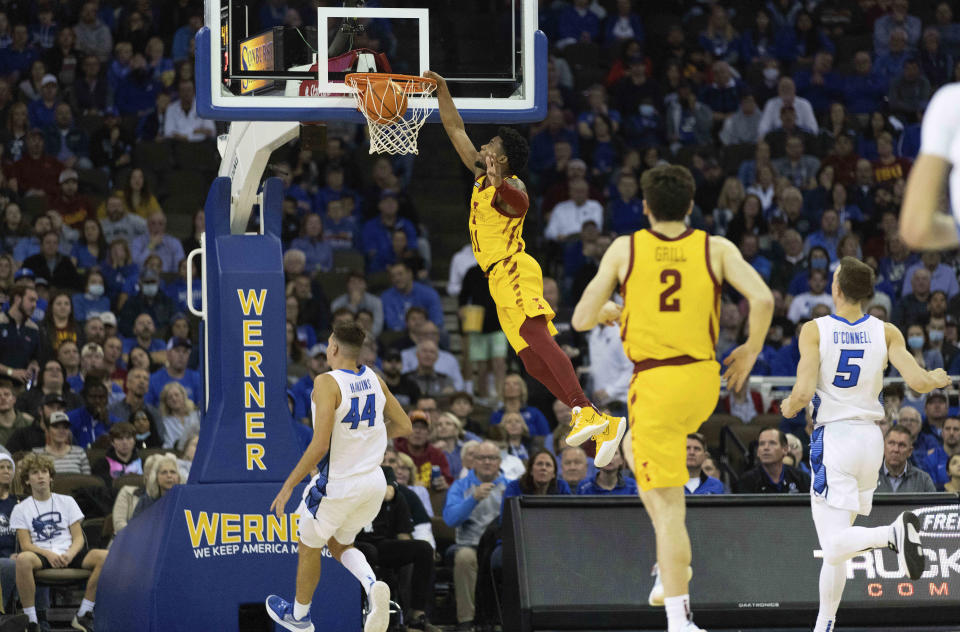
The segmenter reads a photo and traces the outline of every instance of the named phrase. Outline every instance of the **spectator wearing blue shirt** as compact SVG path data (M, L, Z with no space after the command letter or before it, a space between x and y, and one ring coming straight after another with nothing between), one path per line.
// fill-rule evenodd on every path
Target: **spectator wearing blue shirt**
M187 267L187 259L182 259L179 265L179 275L176 280L165 284L162 291L167 295L174 304L177 310L184 313L188 312L188 296L192 296L192 305L199 306L202 300L202 283L199 272L198 266L194 263L192 286L188 291L186 275Z
M843 235L839 220L839 215L835 209L829 208L822 212L820 220L820 230L812 233L808 236L805 242L805 251L809 253L813 247L818 247L823 248L827 253L831 262L837 260L837 249L840 239Z
M548 111L543 130L533 135L530 141L530 154L528 162L529 168L532 172L539 174L544 173L556 165L556 156L554 152L554 144L563 141L569 143L572 151L572 157L577 157L579 149L579 139L577 133L566 126L563 109L553 104Z
M29 69L38 56L36 49L29 44L29 33L26 24L15 24L12 30L13 34L11 44L0 51L0 67L5 75L11 79L11 83L15 85L22 77L26 77Z
M359 194L355 191L344 186L344 168L338 164L334 164L327 167L325 178L326 185L318 190L313 202L312 210L317 213L322 214L326 213L330 202L334 200L341 200L345 198L350 198L352 204L351 208L359 208Z
M408 244L417 244L416 230L411 222L404 218L398 217L399 203L395 192L385 190L381 195L378 203L379 217L367 221L363 226L360 241L360 245L367 259L367 271L372 273L383 270L395 262L395 254L393 248L393 231L398 230L403 230L407 236Z
M813 64L810 69L797 71L794 76L797 94L810 102L816 114L821 115L827 112L833 102L837 100L842 87L840 78L833 70L834 55L827 51L819 51L814 57Z
M148 68L145 58L141 55L135 55L130 62L130 71L118 80L114 98L114 104L121 115L128 115L145 116L156 107L157 96L161 91L162 84L153 78L152 71ZM165 115L170 116L169 108Z
M166 346L162 340L153 337L156 330L153 318L147 313L142 313L136 316L132 330L133 337L123 339L123 343L122 350L125 360L134 348L138 347L147 352L156 363L161 357L165 359Z
M583 449L577 446L566 446L560 452L558 456L561 468L560 472L560 476L568 485L571 490L577 490L581 482L585 480L591 479L595 476L597 471L592 458L588 457Z
M608 228L619 235L630 234L638 230L649 227L649 223L643 212L643 202L637 195L638 191L637 177L629 171L623 170L617 179L616 196L612 196L607 208L609 219Z
M703 465L709 455L706 449L705 437L698 433L687 434L686 449L686 464L690 478L684 487L684 494L691 495L725 494L724 484L718 479L708 475L703 470Z
M741 46L737 32L730 23L726 10L721 4L714 4L705 30L700 33L698 42L701 49L714 59L736 64L739 57Z
M891 12L878 18L874 23L873 34L874 51L878 56L889 52L889 43L893 31L899 29L904 31L908 47L912 50L916 49L920 41L922 24L920 19L914 16L908 15L909 7L909 0L893 0Z
M174 35L171 54L174 62L180 62L186 60L189 54L189 44L203 25L203 20L202 7L195 7L190 13L188 19L188 23L177 29Z
M557 28L558 40L556 44L559 49L578 43L598 43L600 34L600 19L590 8L590 0L574 0L573 6L567 8L561 12L558 18Z
M740 241L739 247L744 259L758 272L765 282L769 283L770 278L772 271L772 262L761 254L760 255L758 237L752 233L744 233Z
M877 106L887 94L888 83L886 78L874 69L870 54L866 51L858 51L854 56L854 74L843 76L840 87L845 105L851 114L868 114L874 111Z
M587 95L587 110L577 115L577 131L580 136L586 138L592 138L595 119L602 116L607 118L613 134L618 131L622 118L619 111L609 107L609 101L606 89L602 84L595 84L589 88Z
M907 296L913 292L912 281L914 272L924 266L931 273L930 292L941 291L946 295L947 299L951 299L960 292L960 285L958 285L957 275L952 266L942 263L941 253L937 251L926 251L921 255L920 260L907 268L904 273L901 291L901 296Z
M158 406L160 402L160 395L166 385L171 382L177 382L183 386L189 399L193 402L195 406L199 404L202 391L201 378L198 371L187 368L192 346L191 340L184 338L172 338L167 345L166 352L167 361L165 366L151 375L148 391L143 401L154 406Z
M57 106L60 102L58 81L54 75L46 74L41 80L40 97L28 104L28 113L31 127L39 129L45 129L54 125L56 121L55 111Z
M907 46L907 32L901 28L894 28L890 35L888 52L877 55L875 66L875 72L884 79L885 87L893 80L901 75L907 59L913 56Z
M348 201L343 199L336 199L327 202L326 213L323 217L323 238L328 243L334 251L351 250L355 249L359 230L359 224L356 216L350 213L347 207Z
M133 49L132 44L128 41L120 41L115 44L114 49L114 58L108 67L107 76L108 84L115 93L121 80L125 79L131 70L131 63L133 56Z
M715 121L722 122L728 116L736 112L740 105L740 100L743 93L743 86L733 75L729 65L724 61L715 61L712 67L713 82L707 85L700 91L699 100L708 106L713 112Z
M914 465L928 474L939 489L945 482L934 477L942 477L941 472L946 470L941 465L947 461L947 456L940 442L933 432L923 432L928 426L924 426L920 411L906 403L900 410L897 425L902 427L909 431L914 445L910 459ZM941 392L939 396L943 397Z
M581 482L577 489L577 495L619 495L635 497L639 494L635 479L625 477L622 472L624 461L618 448L610 463L603 467L597 469L596 475Z
M504 407L491 413L489 422L491 426L500 424L505 414L510 413L519 413L525 421L531 435L536 436L549 436L552 431L548 421L544 415L538 408L528 405L529 392L526 383L519 374L510 374L504 378L503 393Z
M616 3L615 13L607 16L604 31L604 44L608 47L618 46L629 41L636 41L642 45L645 37L645 33L640 16L632 10L632 3L628 0L621 0Z
M774 56L785 64L790 63L809 64L817 51L825 50L831 53L836 52L833 44L825 34L813 24L813 20L808 12L803 11L798 14L795 26L782 28L777 31Z
M91 447L98 437L108 432L110 425L120 420L108 414L108 390L101 379L89 379L84 383L81 395L84 401L84 406L67 413L71 426L74 444L84 449Z
M79 322L85 322L89 317L103 312L110 311L110 300L105 294L105 284L103 275L96 268L88 272L85 284L85 291L72 295L73 312L75 319Z
M526 465L526 471L521 477L508 483L503 493L502 507L509 498L527 495L571 495L571 490L567 483L558 474L558 467L554 456L544 448L535 452ZM501 507L501 517L504 511Z
M303 236L293 240L290 247L301 251L306 255L306 264L305 271L311 274L317 271L327 272L333 268L333 250L331 244L323 239L323 221L317 213L310 213L304 219Z

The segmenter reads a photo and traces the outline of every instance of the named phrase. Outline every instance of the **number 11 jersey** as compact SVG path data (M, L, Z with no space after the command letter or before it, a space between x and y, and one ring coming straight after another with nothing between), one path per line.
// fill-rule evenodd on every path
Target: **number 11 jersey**
M814 422L817 426L836 421L857 421L872 422L885 417L881 399L883 384L883 374L889 361L883 321L867 314L852 323L834 314L815 319L820 335L819 349L820 359L819 376L815 395L812 401Z
M621 288L624 305L620 320L623 345L627 357L636 364L644 363L656 365L683 364L695 361L707 361L715 359L715 347L719 324L720 289L709 262L709 235L702 230L689 229L672 239L651 230L641 230L631 234L629 267Z
M327 373L338 382L341 393L341 402L335 411L329 451L320 464L321 474L325 467L327 479L333 481L367 473L380 467L387 444L387 435L383 414L386 398L376 373L365 365L354 371L335 369ZM314 420L316 413L316 404L312 402L311 407Z

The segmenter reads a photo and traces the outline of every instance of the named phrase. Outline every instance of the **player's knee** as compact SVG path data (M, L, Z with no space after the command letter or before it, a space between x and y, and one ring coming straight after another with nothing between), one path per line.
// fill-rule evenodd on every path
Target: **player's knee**
M31 552L21 552L16 559L16 570L21 571L26 570L32 572L34 568L39 566L39 559L37 555Z
M335 538L330 538L327 543L327 547L329 552L337 561L341 561L341 557L344 552L351 546L349 545L343 545L338 542Z

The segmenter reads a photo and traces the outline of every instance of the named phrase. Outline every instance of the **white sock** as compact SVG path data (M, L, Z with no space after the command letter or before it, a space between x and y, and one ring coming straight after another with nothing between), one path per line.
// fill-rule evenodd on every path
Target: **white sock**
M294 604L294 618L298 620L302 619L307 616L309 612L311 603L301 604L299 601L295 599Z
M77 616L81 617L90 612L94 610L95 602L88 600L84 598L78 611Z
M26 607L22 610L28 617L29 622L34 623L38 623L38 620L35 606L33 607Z
M340 561L345 568L358 579L364 590L368 595L373 585L377 580L373 571L363 554L355 548L349 548L341 554Z
M841 599L846 580L846 561L834 565L823 561L819 581L819 609L814 632L834 632L836 615Z
M692 614L690 609L689 594L665 598L664 603L667 615L668 623L668 632L681 632L692 619Z

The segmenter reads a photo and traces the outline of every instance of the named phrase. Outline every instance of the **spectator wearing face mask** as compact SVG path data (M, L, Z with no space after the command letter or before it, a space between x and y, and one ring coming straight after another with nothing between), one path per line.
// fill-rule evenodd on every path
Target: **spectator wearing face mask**
M110 300L105 295L105 285L103 275L96 269L88 272L85 282L85 291L73 294L72 299L74 318L79 322L84 322L90 317L110 310Z

